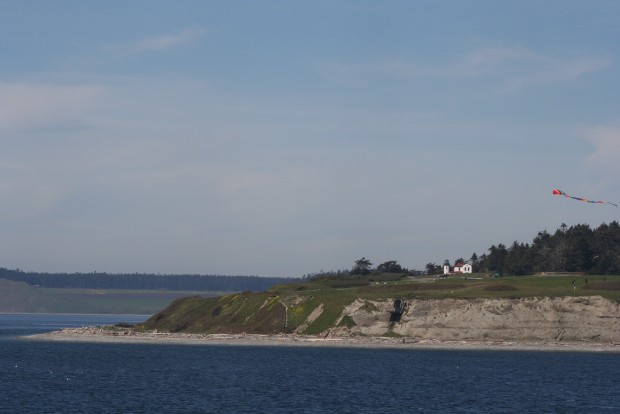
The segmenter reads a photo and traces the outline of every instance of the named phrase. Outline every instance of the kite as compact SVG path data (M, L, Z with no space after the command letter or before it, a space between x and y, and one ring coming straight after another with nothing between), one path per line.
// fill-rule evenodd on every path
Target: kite
M617 204L606 201L596 201L585 199L587 198L575 197L571 196L558 189L554 189L552 193L554 194L552 195L560 195L565 197L574 199L580 201L589 202L587 203L605 204L609 204L618 207L618 205Z

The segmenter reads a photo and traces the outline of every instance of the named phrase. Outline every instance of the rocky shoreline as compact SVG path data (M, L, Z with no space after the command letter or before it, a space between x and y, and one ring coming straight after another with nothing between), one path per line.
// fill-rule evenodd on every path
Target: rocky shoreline
M119 328L109 329L102 327L85 327L81 328L68 328L57 331L23 337L31 340L104 343L202 345L267 346L280 346L366 348L418 349L457 350L530 351L613 352L620 353L620 343L610 342L605 343L585 341L577 342L549 341L475 341L471 340L443 341L431 338L407 337L357 336L341 337L283 334L266 335L260 334L195 334L159 332L155 331L145 332L136 331L130 328Z

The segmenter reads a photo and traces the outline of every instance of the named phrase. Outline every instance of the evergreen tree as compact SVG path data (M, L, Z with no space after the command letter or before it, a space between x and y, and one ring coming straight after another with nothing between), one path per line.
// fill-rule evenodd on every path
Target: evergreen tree
M474 252L471 257L470 259L470 263L472 266L472 271L474 272L478 272L479 270L479 260L477 254Z
M402 273L406 272L406 269L401 268L403 267L396 261L392 260L383 263L377 266L376 271L376 272L381 273Z
M372 263L364 257L362 257L362 258L356 261L355 260L355 264L350 273L353 275L365 275L371 273Z

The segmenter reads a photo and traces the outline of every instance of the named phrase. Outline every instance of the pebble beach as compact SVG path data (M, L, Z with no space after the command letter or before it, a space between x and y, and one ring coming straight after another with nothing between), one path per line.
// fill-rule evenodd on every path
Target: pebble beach
M82 328L68 328L57 331L23 337L30 340L108 343L163 344L191 345L271 346L332 347L367 348L467 350L546 351L588 352L620 352L620 343L546 341L546 342L507 341L441 341L433 339L410 337L380 337L360 336L342 337L284 334L265 335L261 334L196 334L159 332L155 331L143 332L127 329L105 329L101 327L84 327Z

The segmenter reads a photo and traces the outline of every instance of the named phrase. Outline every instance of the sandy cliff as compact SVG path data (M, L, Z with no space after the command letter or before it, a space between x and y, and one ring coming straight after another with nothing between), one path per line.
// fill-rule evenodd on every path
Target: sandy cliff
M370 335L379 335L392 334L445 341L464 340L505 341L564 341L569 342L584 341L612 343L620 343L620 326L619 303L598 296L588 297L525 298L515 299L453 299L431 300L409 300L399 322L389 322L390 311L394 310L394 301L374 301L358 299L345 308L339 319L337 327L330 330L331 336Z

